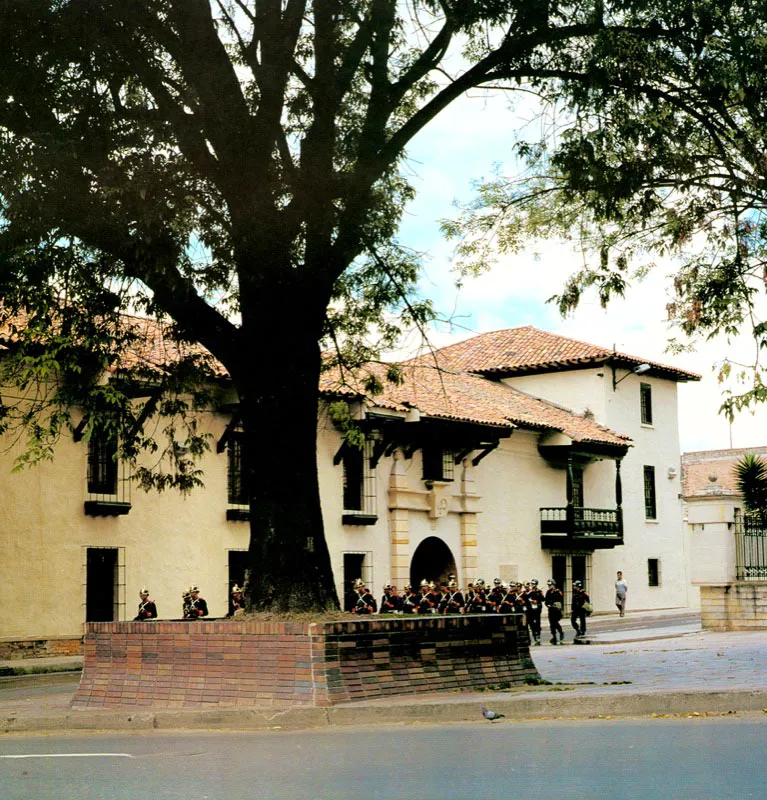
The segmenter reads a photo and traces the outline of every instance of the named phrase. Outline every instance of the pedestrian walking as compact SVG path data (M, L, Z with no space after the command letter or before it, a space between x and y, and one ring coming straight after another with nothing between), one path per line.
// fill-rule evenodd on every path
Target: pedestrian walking
M544 597L544 603L547 607L549 624L551 635L551 644L557 645L557 633L559 636L559 644L563 642L565 637L561 624L561 619L563 615L563 608L564 598L562 592L550 578L547 582L548 589Z
M585 635L586 631L586 618L591 607L589 595L585 592L581 581L577 580L573 582L573 590L571 608L571 623L576 633L576 637L581 637Z
M623 577L622 571L617 571L617 574L615 584L615 604L618 609L620 617L624 617L625 613L628 587L626 580Z

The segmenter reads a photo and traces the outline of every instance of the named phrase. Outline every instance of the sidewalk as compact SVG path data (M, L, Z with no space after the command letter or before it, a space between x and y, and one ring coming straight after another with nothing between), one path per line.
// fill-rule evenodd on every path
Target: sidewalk
M276 728L322 727L331 725L481 721L480 705L505 714L504 723L520 719L614 717L679 714L688 715L721 714L767 709L767 631L750 633L691 632L696 623L676 618L676 624L665 625L659 615L645 615L647 627L636 627L637 615L626 629L599 632L599 627L615 627L610 620L594 618L589 646L573 646L569 633L564 647L544 645L530 649L545 685L500 691L440 693L431 695L391 697L320 709L309 708L248 710L223 709L151 710L143 712L70 709L77 681L58 686L30 687L0 691L0 731L127 730L175 729L225 729L252 730Z

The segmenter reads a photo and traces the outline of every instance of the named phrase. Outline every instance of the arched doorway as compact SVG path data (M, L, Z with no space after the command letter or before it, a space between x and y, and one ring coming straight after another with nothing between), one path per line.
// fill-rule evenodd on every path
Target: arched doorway
M423 579L437 583L447 580L449 574L457 574L455 560L449 547L439 537L428 537L419 544L412 557L410 569L410 583L415 589Z

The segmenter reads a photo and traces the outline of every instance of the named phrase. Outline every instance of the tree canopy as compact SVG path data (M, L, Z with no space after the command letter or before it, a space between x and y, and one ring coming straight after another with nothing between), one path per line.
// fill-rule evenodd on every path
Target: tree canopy
M729 414L765 400L763 352L767 346L767 314L765 310L767 174L767 92L767 15L761 3L692 2L655 4L630 3L610 5L613 12L635 19L647 12L648 34L654 28L661 36L605 33L577 59L538 87L541 100L557 124L541 140L516 142L517 154L525 166L520 175L488 181L458 219L443 224L448 235L458 238L462 270L473 272L484 270L499 251L513 252L529 245L532 239L558 236L574 240L583 249L585 266L574 273L554 300L564 315L576 308L584 291L596 291L604 306L613 295L623 295L632 279L641 279L659 258L667 258L674 272L667 318L682 336L671 341L672 350L697 337L736 336L746 329L754 334L753 363L724 363L721 380L737 369L745 389L728 393L722 407ZM589 84L581 78L591 70L596 80Z
M31 430L31 453L50 454L60 434L73 426L72 409L86 409L90 428L106 427L120 438L125 456L136 459L142 451L168 453L170 466L142 473L143 483L189 488L200 480L192 459L205 450L206 438L190 428L177 448L174 421L212 400L204 389L224 377L244 435L251 528L249 603L256 608L322 608L337 603L320 509L315 450L321 346L331 346L340 360L376 355L364 337L374 329L385 347L405 324L423 324L432 312L427 301L414 297L418 261L397 239L397 225L412 190L400 169L411 139L455 99L474 87L535 91L566 109L574 123L551 156L539 143L522 147L534 164L549 163L555 184L533 184L541 215L569 228L564 199L581 199L599 231L613 232L661 216L657 241L682 242L708 216L721 242L748 242L741 199L756 195L763 57L758 48L764 26L761 4L745 7L698 0L171 0L3 0L0 4L0 291L8 346L1 379L30 391L35 411L3 412L7 428L16 420ZM142 340L137 313L158 316L176 347L173 359L125 358ZM164 450L146 430L159 414L171 442ZM597 277L607 289L623 285L607 259ZM702 268L688 279L685 298L697 291ZM679 183L689 187L686 203L674 204ZM731 216L732 185L741 188L735 217ZM565 292L565 305L578 297L575 283ZM724 303L720 315L733 320L733 304ZM721 155L738 152L738 170Z

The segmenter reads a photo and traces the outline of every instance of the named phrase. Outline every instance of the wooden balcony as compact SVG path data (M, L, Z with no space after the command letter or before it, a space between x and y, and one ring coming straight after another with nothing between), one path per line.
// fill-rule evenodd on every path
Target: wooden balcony
M543 549L581 550L610 549L623 544L623 528L622 511L620 507L613 509L599 509L574 506L550 507L540 509L541 527L541 545Z

